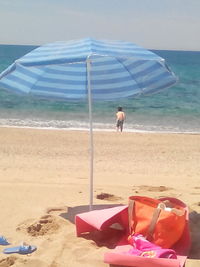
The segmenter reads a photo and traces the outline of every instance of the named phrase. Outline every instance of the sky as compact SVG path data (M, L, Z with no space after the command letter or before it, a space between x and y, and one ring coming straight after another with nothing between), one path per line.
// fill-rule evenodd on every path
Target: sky
M121 40L133 42L148 49L190 50L200 51L200 0L31 0L0 0L0 44L15 44L38 45L58 41L65 41L89 37L98 39Z

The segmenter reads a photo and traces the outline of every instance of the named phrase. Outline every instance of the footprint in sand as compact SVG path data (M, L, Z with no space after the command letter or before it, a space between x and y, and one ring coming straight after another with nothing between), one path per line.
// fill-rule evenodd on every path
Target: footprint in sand
M78 260L78 258L80 259L84 257L90 253L90 250L92 253L93 249L94 248L87 246L88 247L76 246L75 248L71 250L71 252Z
M49 265L49 264L38 259L29 259L31 258L27 259L25 263L20 265L22 267L35 267L37 266L42 267L50 267L48 266L54 267L53 265ZM57 267L59 266L54 266Z
M200 190L199 192L200 187L198 186L192 188L196 190L195 191L190 193L193 195L200 195ZM200 207L200 203L199 201L199 205Z
M21 231L27 233L32 236L42 236L46 234L52 234L58 232L58 231L64 224L64 223L63 219L55 216L50 215L47 215L43 216L38 220L34 222L31 221L33 220L28 220L19 225L18 224L17 231Z
M150 186L142 185L138 187L140 188L138 189L152 192L162 192L167 191L172 189L172 188L164 186Z
M47 214L60 215L62 213L66 213L68 209L68 207L49 207L51 208L47 208L46 212Z
M120 200L123 198L107 193L101 193L97 195L96 194L96 198L101 200L105 200L112 201Z
M26 262L20 259L15 256L9 256L5 258L0 260L0 267L7 267L12 266L16 263L22 263L22 264Z

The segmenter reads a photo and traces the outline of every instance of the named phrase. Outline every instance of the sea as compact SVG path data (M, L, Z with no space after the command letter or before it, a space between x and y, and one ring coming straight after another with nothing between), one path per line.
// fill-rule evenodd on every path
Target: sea
M92 104L93 130L110 131L115 131L115 116L118 106L122 106L126 114L126 120L124 126L124 131L131 132L193 133L200 134L200 51L179 51L157 50L151 50L165 59L168 65L178 78L178 83L174 86L156 94L112 101L96 102ZM62 101L36 98L26 95L23 96L12 93L0 88L0 126L19 127L27 127L51 129L82 130L88 130L89 126L88 104L87 100L74 102L68 101ZM36 46L24 45L0 45L0 72L7 68L15 60L36 48Z

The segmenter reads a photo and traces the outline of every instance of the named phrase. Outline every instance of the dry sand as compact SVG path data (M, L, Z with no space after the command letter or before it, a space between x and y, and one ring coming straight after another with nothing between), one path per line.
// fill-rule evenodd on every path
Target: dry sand
M1 253L0 258L0 266L55 267L79 266L98 267L109 266L103 262L103 253L109 249L104 246L98 247L92 240L76 237L74 219L75 214L86 210L89 200L89 187L88 183L89 171L89 138L87 132L81 131L48 130L9 128L0 128L0 173L1 199L0 204L1 228L0 235L4 235L13 245L19 245L22 240L38 247L37 251L29 255L20 255L16 254L8 255ZM191 229L193 244L190 256L185 267L200 267L200 140L200 135L184 134L162 134L95 132L94 137L95 152L94 163L94 204L100 205L121 204L127 204L128 197L132 195L143 195L155 197L166 196L176 197L187 203L191 211ZM98 199L96 195L107 194L108 198ZM0 246L3 251L4 246Z

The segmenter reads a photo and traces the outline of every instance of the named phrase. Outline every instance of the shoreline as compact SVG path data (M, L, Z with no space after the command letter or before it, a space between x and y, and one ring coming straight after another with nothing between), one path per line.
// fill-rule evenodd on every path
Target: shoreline
M178 119L160 120L151 120L147 121L146 119L141 121L136 118L130 118L130 120L125 121L124 128L124 132L159 133L173 133L200 134L200 127L198 121L193 119L191 121L189 118L184 121L178 121ZM22 116L24 117L8 118L0 118L0 127L17 127L47 129L54 129L83 131L87 131L90 126L89 122L89 118L79 118L67 120L66 117L61 119L53 117L37 117L29 118ZM94 119L92 123L94 131L104 131L109 132L116 131L116 127L115 118L112 120L108 118L102 121L97 121Z
M0 125L0 128L8 128L25 129L46 130L65 131L72 131L89 132L90 129L88 128L79 128L71 127L67 128L51 127L44 127L28 126L2 125ZM135 133L154 134L181 134L196 135L200 135L200 132L194 131L193 132L187 131L152 131L133 129L127 129L125 128L122 133ZM93 132L116 132L116 130L114 129L105 129L93 128Z

